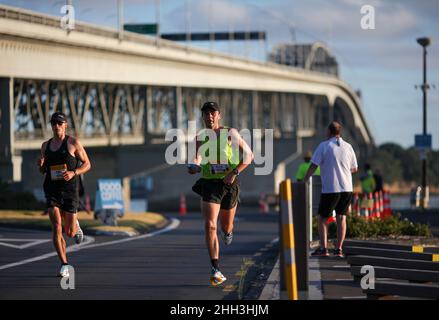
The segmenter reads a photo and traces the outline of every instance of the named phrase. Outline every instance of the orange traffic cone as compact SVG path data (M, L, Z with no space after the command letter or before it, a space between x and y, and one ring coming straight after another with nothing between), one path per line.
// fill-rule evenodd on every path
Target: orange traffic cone
M183 216L187 214L186 199L184 194L181 194L180 197L179 213L182 217Z
M372 218L373 216L374 203L373 194L372 192L369 192L367 196L368 200L368 206L369 218Z
M328 225L336 221L336 219L334 213L335 212L332 212L330 217L327 219L326 224Z
M358 193L354 193L353 202L353 214L359 216L360 214L360 203Z
M91 214L91 207L89 194L86 194L86 202L85 207L87 214Z
M378 192L375 192L374 195L373 212L372 216L375 218L380 218L379 200L379 196Z
M261 214L268 214L269 210L268 204L267 203L265 199L265 194L263 193L260 194L259 203L259 210Z
M384 208L383 213L385 214L383 214L385 218L389 217L393 214L392 213L390 202L390 198L389 193L388 191L383 191L384 196L383 203Z

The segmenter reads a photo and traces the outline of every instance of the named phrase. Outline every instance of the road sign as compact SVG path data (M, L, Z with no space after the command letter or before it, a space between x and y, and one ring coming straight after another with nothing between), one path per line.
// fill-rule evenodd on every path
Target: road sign
M124 30L141 34L149 34L153 35L157 34L157 24L124 24Z
M124 213L124 204L122 192L122 185L120 179L99 179L97 183L96 199L95 204L95 212L104 209L116 209L123 213Z
M423 135L419 134L420 135L415 135L415 147L418 149L431 150L432 144L432 135L430 134Z

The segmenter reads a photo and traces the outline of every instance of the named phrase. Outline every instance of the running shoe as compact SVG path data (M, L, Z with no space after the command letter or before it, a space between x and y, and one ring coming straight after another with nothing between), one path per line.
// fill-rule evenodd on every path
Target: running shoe
M78 228L77 232L74 237L75 237L75 240L76 244L80 244L83 240L84 238L84 234L79 224L79 222L80 221L76 220L77 224L77 228Z
M333 256L344 258L344 253L343 255L342 249L335 249L333 253L335 255Z
M69 277L69 271L68 267L70 266L67 265L62 265L62 266L58 274L58 277Z
M233 237L233 233L231 232L227 234L225 233L224 232L222 237L225 244L226 245L230 245L232 243Z
M228 279L217 269L213 268L212 267L210 281L212 286L217 286L221 284Z
M311 256L324 257L328 257L329 255L328 249L326 248L322 248L320 247L317 249L312 253L311 252Z

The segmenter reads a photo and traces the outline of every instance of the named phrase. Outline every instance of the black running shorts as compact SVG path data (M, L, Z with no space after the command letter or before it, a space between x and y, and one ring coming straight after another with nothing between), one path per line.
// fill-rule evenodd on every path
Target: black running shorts
M231 186L225 184L222 179L205 179L201 178L196 182L192 188L192 190L201 196L203 201L206 202L220 204L221 209L229 210L233 208L239 203L240 186L239 182L237 178Z
M322 193L320 199L318 213L322 218L328 218L332 216L332 212L335 210L337 215L346 215L352 198L352 192L341 192L339 193Z
M73 187L69 186L67 187L46 182L45 181L44 188L46 200L46 208L58 207L61 211L74 214L77 213L79 204L79 191L77 187Z

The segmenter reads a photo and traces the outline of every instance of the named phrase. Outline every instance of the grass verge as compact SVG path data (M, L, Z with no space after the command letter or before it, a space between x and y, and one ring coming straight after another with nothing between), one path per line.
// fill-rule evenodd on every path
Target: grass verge
M133 231L141 234L157 228L163 227L167 222L166 218L162 215L158 213L149 212L141 213L126 213L123 218L118 219L118 226L106 226L99 220L95 220L92 214L88 215L84 211L77 214L81 227L86 233L93 234L99 231L120 232L129 231ZM47 230L50 231L52 227L49 217L46 215L43 216L41 211L13 210L0 210L0 226L27 229Z

